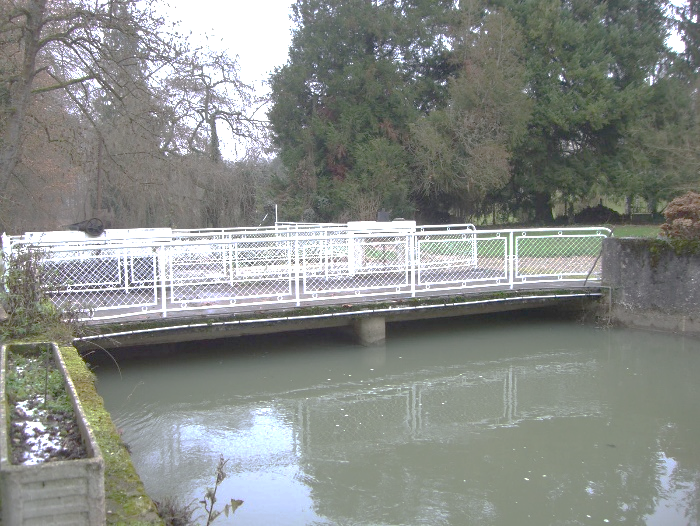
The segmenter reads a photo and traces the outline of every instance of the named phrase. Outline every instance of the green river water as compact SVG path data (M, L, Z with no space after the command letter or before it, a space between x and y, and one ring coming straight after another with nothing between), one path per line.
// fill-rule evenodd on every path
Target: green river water
M228 476L218 489L219 509L230 497L245 501L232 518L219 517L215 525L542 525L601 524L696 525L700 510L700 341L671 335L618 329L601 329L568 321L504 314L499 317L475 317L388 326L386 346L365 349L334 332L301 333L176 346L179 353L119 361L122 375L108 361L97 366L98 389L131 451L134 464L152 498L175 496L185 503L200 500L213 482L215 466L221 454L227 459Z

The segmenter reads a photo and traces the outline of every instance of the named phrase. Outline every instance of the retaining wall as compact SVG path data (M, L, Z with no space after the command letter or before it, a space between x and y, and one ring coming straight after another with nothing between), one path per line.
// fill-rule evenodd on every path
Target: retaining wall
M603 285L610 287L610 316L613 322L629 326L700 335L700 242L667 242L662 240L631 238L608 238L603 240L602 265Z

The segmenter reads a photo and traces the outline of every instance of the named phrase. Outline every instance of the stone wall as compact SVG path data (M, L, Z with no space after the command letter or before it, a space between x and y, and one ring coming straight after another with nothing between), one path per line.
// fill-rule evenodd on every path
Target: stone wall
M608 238L603 241L602 264L603 284L611 288L610 316L613 321L624 325L677 332L700 334L700 242L679 242L669 243L661 240L630 238Z

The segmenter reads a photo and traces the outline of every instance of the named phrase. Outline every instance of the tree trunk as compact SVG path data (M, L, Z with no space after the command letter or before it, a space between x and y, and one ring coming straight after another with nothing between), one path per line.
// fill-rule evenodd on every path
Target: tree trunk
M652 198L648 198L647 201L647 212L651 214L657 213L656 212L658 202L656 198L654 197Z
M21 136L27 109L31 98L32 86L36 73L36 60L40 47L41 28L44 16L47 0L31 0L28 4L25 14L25 22L21 41L23 57L19 79L11 85L10 98L9 119L2 140L2 147L0 151L0 194L5 194L10 180L19 161Z
M628 218L631 217L632 211L632 207L633 197L631 196L626 196L625 199L625 211L624 213Z
M548 192L536 192L534 195L535 217L535 223L548 224L553 223L553 217L551 203L551 194Z
M221 163L222 157L216 124L216 114L212 114L207 120L210 130L210 157L213 162L217 163Z

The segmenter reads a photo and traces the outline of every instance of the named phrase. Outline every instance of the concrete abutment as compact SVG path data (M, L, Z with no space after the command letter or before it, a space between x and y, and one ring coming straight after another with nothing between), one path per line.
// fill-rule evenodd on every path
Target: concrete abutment
M655 239L627 238L608 238L603 241L602 258L602 283L609 288L610 298L608 315L613 323L630 327L673 332L700 336L700 243L696 241L667 241Z

